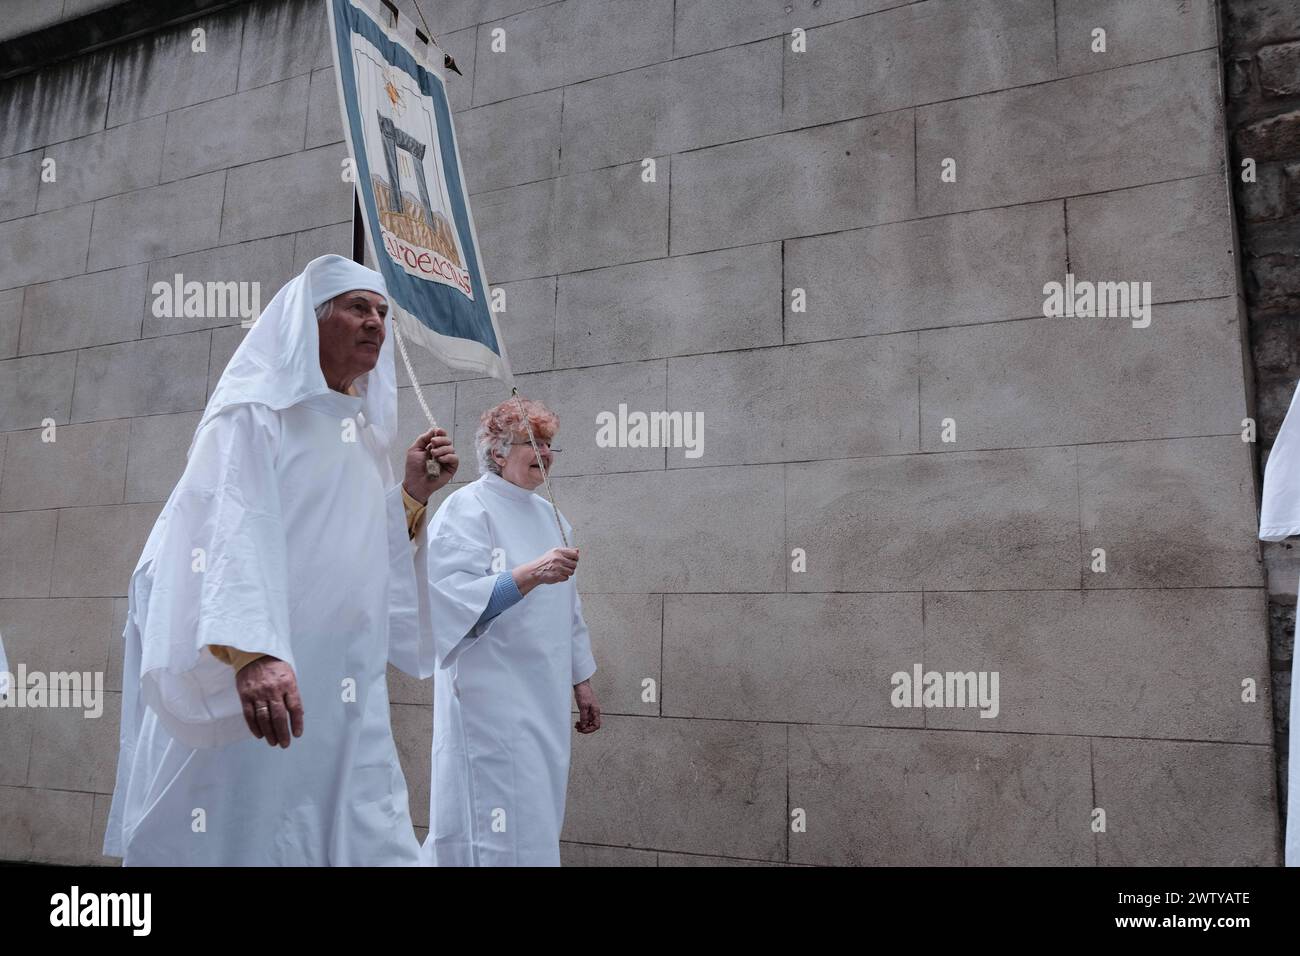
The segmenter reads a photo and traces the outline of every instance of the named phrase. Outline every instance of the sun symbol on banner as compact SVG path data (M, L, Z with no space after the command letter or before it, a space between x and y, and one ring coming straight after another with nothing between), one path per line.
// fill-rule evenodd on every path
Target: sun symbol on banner
M405 112L406 106L402 92L395 83L391 68L385 66L383 70L384 80L383 88L390 102L394 115L400 115Z

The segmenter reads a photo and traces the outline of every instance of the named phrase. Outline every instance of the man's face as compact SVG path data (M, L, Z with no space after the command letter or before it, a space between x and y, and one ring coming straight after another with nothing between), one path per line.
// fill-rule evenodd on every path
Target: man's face
M372 369L377 363L385 335L384 321L388 307L385 297L371 291L355 290L338 295L332 302L330 314L318 324L321 368L331 386L337 381L349 382Z

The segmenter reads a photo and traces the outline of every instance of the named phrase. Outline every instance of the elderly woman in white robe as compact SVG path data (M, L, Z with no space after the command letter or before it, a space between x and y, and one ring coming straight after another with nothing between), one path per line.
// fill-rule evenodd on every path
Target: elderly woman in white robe
M577 703L579 733L592 733L600 728L600 709L589 681L596 668L574 576L580 559L578 549L564 547L551 503L534 493L552 466L558 418L540 402L509 399L483 414L475 439L481 477L447 497L429 524L429 568L436 658L430 828L424 847L426 864L438 866L558 866L570 755L570 695ZM539 449L534 453L520 408L522 403ZM573 533L561 514L567 536Z

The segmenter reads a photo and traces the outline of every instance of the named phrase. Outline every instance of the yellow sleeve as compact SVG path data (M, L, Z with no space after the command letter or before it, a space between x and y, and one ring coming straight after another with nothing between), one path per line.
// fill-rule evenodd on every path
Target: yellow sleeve
M403 486L402 491L403 502L407 520L409 537L413 539L418 534L421 521L428 503L422 504L407 493Z
M237 672L249 663L267 656L261 653L241 651L231 647L220 645L208 645L209 652L219 660L231 666Z

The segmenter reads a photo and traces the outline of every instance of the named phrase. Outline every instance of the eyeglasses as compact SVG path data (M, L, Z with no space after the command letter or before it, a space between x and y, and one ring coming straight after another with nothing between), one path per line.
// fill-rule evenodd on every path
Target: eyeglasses
M560 448L551 446L549 442L545 440L537 440L536 445L541 446L546 445L552 454L559 454L563 451ZM510 445L530 445L530 442L526 441L520 442L511 442Z

